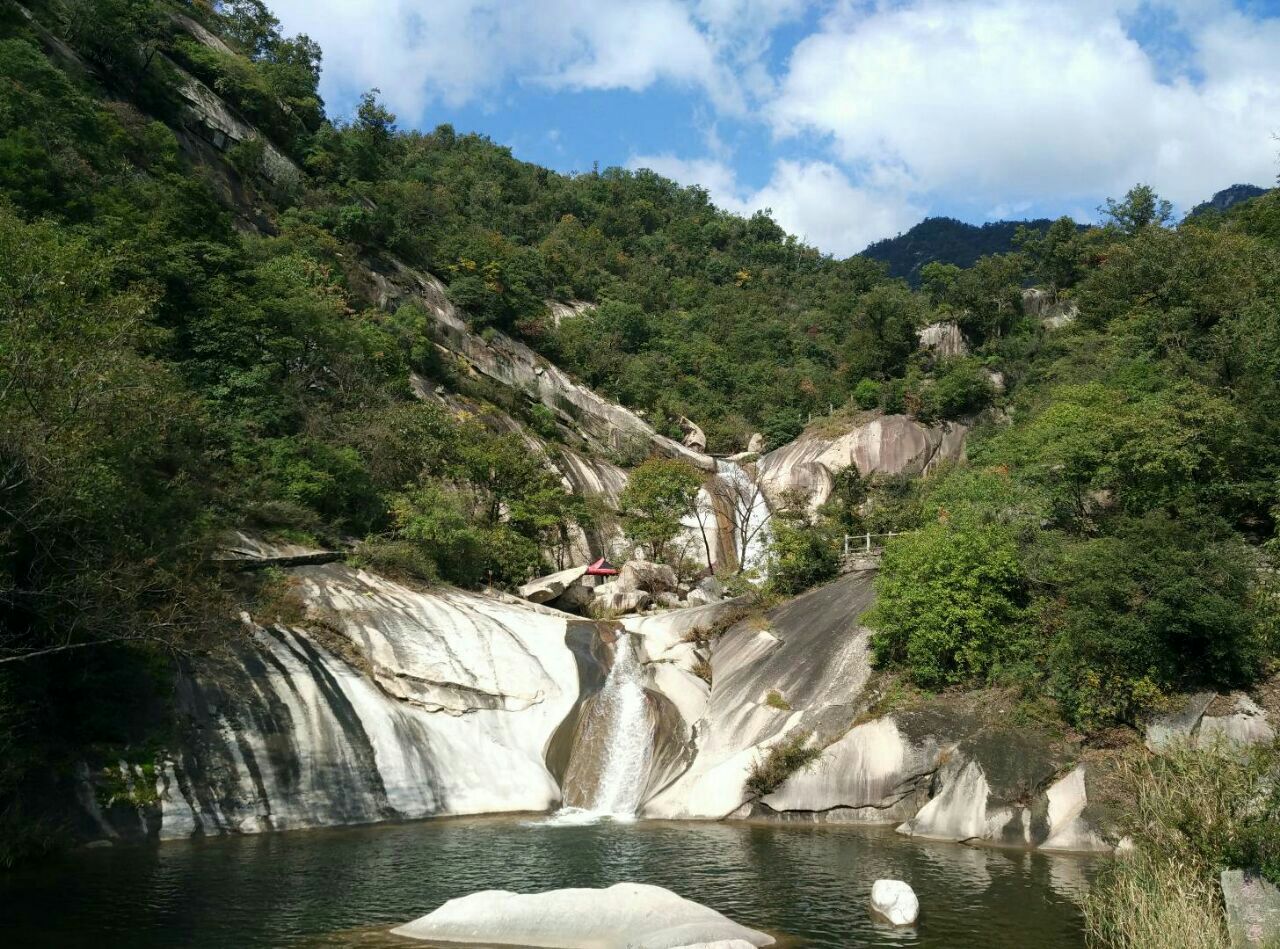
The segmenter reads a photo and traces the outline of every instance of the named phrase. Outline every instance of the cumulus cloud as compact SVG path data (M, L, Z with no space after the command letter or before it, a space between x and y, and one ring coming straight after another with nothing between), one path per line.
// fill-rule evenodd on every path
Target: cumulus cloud
M1161 80L1154 59L1127 30L1127 18L1139 11L1139 4L1096 0L924 0L910 4L840 7L796 47L768 116L778 136L817 134L848 168L897 169L910 177L913 191L995 206L1048 199L1062 204L1119 192L1143 179L1185 206L1234 181L1266 181L1275 175L1275 148L1270 134L1280 127L1280 20L1257 21L1219 4L1167 3L1165 11L1179 23L1191 48L1182 72L1166 82Z
M329 95L346 98L375 85L394 109L415 117L432 101L456 106L495 94L509 81L537 84L550 89L642 90L663 81L697 89L723 111L740 115L750 97L765 93L771 84L761 61L773 30L805 9L805 0L394 0L272 0L272 7L289 30L305 31L320 43L332 68L326 71L324 85Z
M720 208L746 216L762 209L770 209L781 227L823 250L842 257L858 252L874 240L903 231L922 217L925 209L913 201L902 189L900 180L886 179L867 186L855 185L844 171L827 161L778 161L766 186L757 190L742 187L733 169L724 162L705 159L682 159L668 154L636 157L629 163L632 168L646 167L683 184L702 186Z

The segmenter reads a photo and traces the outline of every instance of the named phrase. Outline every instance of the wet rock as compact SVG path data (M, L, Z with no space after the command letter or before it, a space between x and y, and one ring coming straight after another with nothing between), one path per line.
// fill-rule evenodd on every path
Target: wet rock
M719 913L657 886L622 882L606 889L566 889L526 895L503 891L485 891L452 900L428 915L392 930L394 935L429 941L518 946L554 946L563 949L686 949L691 946L718 945L757 947L771 946L776 941L770 935L741 926Z
M870 906L873 914L896 926L910 926L917 920L919 912L918 900L912 888L904 882L896 880L880 879L873 884L870 900Z

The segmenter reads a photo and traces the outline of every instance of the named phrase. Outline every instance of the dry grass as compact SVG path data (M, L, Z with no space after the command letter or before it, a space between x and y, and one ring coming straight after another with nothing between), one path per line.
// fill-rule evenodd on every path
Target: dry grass
M697 676L707 683L708 687L712 685L712 677L713 675L711 662L705 657L699 656L692 669L693 674Z
M1205 880L1174 858L1156 857L1145 848L1140 848L1104 869L1083 906L1090 945L1112 949L1230 949L1216 884Z
M1226 949L1229 945L1217 877L1223 868L1260 867L1271 876L1280 868L1280 745L1243 751L1231 745L1208 749L1174 749L1159 757L1137 754L1121 765L1119 779L1135 791L1132 835L1136 849L1104 869L1083 906L1090 944L1121 949L1164 949L1175 946L1191 949Z
M765 755L754 762L745 783L746 790L754 797L764 797L776 790L793 774L808 768L822 756L822 750L808 745L809 734L801 732L785 738L769 748Z

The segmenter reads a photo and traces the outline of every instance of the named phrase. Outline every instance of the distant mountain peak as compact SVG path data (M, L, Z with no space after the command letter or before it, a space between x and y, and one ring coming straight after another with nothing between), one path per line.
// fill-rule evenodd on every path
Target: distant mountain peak
M1242 184L1238 183L1215 193L1211 199L1195 206L1189 213L1187 217L1192 217L1212 211L1221 213L1233 206L1242 202L1265 194L1268 189L1250 184Z

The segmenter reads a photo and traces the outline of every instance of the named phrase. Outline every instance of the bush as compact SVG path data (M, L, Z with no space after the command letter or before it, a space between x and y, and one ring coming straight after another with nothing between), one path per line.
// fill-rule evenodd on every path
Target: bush
M840 550L838 540L831 531L803 520L776 517L770 522L768 593L781 596L791 596L838 576Z
M931 690L966 681L981 681L996 667L1016 657L1023 644L1028 582L1020 562L1018 544L1011 530L1003 525L934 523L918 532L889 540L876 584L878 603L863 621L874 630L872 643L877 664L902 667L914 683Z
M875 409L880 403L881 397L881 384L873 380L863 378L854 389L852 397L855 404L863 410Z
M1113 536L1087 539L1066 546L1052 569L1054 585L1039 601L1040 622L1050 646L1051 683L1068 719L1081 727L1092 728L1115 722L1134 722L1158 704L1165 691L1246 684L1259 672L1267 652L1267 632L1252 590L1254 571L1238 541L1214 542L1211 525L1197 530L1158 512L1140 519L1121 519L1112 526Z
M792 775L808 768L822 756L822 750L808 745L809 733L796 733L771 746L765 754L753 763L745 783L745 790L755 798L764 797L778 789Z

